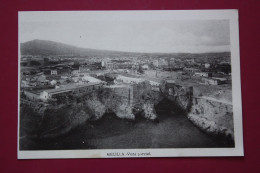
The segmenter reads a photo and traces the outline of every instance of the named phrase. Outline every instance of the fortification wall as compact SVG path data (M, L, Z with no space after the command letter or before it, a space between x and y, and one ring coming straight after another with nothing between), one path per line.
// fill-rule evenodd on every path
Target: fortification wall
M208 133L216 135L223 135L233 140L234 139L234 135L233 114L233 108L232 104L213 99L206 97L207 98L201 97L194 97L192 100L192 104L190 112L187 115L190 120L204 131L208 132Z

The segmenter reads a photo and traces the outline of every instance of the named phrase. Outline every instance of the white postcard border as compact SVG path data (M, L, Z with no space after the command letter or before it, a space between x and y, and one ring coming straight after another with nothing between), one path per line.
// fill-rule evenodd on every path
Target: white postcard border
M178 157L223 156L244 156L243 141L242 114L241 89L240 70L239 41L238 16L238 10L178 10L174 11L168 10L170 11L64 11L34 12L30 11L22 12L18 12L18 86L18 133L17 138L18 142L17 149L18 159L26 159L71 158L112 158L159 157ZM233 108L235 143L235 148L178 148L172 149L173 148L162 149L164 148L156 149L113 149L105 150L101 149L97 150L53 150L31 151L23 151L19 150L19 132L20 124L19 126L20 116L19 117L20 109L19 107L20 103L20 60L19 21L23 13L54 13L58 14L75 13L82 14L86 12L98 18L104 16L108 13L115 15L113 20L125 20L126 16L129 20L140 20L144 19L149 20L195 20L218 19L226 19L230 21L230 32L231 50L232 86Z

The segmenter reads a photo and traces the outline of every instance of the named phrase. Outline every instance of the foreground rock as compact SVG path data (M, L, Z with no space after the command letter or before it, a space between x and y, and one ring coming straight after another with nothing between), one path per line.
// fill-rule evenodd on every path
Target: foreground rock
M28 135L33 136L37 136L41 138L49 137L53 137L64 134L81 124L83 124L89 121L97 121L108 113L112 113L119 118L134 121L139 115L150 121L155 121L159 119L155 109L156 105L164 99L169 100L173 110L181 110L188 118L191 121L202 130L213 135L220 135L234 141L233 110L232 104L228 102L222 101L210 97L194 96L192 87L185 87L172 82L163 82L158 90L153 90L152 86L146 81L139 84L134 84L130 85L122 84L105 86L101 89L92 92L79 95L74 95L63 100L61 104L50 101L47 105L37 104L36 106L28 105L21 105L21 121L23 121L23 127L20 136Z
M196 125L202 129L202 130L214 135L220 135L230 139L230 140L234 140L234 136L233 115L233 108L232 104L209 98L199 97L194 97L192 101L192 105L191 110L187 115L190 120Z

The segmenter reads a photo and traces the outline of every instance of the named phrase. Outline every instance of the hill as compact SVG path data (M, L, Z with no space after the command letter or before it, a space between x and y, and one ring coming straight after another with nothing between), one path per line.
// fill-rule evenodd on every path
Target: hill
M119 51L103 50L84 48L82 48L62 43L58 42L51 41L45 40L40 40L36 39L36 40L29 41L24 43L21 43L20 46L21 55L34 55L34 56L38 55L43 56L54 55L62 55L83 56L117 56L144 56L151 57L149 56L156 57L163 57L190 58L201 59L206 62L210 59L217 59L219 60L221 58L226 59L227 56L229 60L230 58L230 52L210 53L153 53L131 52L123 52Z
M90 55L96 56L94 55L115 54L125 54L125 52L121 52L104 50L100 50L85 48L81 48L74 46L62 43L52 41L42 40L33 40L23 43L21 43L20 46L21 55L79 55L83 56Z

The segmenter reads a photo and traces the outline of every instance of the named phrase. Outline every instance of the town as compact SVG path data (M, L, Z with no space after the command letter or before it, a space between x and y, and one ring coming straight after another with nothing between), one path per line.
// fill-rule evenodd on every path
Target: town
M24 55L21 57L20 68L21 69L20 84L21 89L20 92L22 99L42 102L46 102L50 99L54 100L60 97L66 97L67 93L72 93L76 94L90 92L93 90L108 86L126 84L128 85L137 84L148 80L153 89L158 91L162 81L172 81L186 85L207 86L211 89L213 85L224 89L231 89L231 74L230 53L206 53L204 54L182 54L156 55L120 56L77 56L73 55L49 56L42 56Z
M100 148L109 148L105 141L99 142L103 139L113 137L115 133L120 133L125 140L120 141L118 147L135 147L135 144L142 146L146 145L143 129L152 133L153 129L160 129L164 134L175 133L167 129L184 130L191 127L191 131L201 130L198 134L203 138L204 133L210 134L206 138L208 144L213 147L216 145L225 147L234 146L234 140L232 94L231 56L230 52L208 53L149 53L127 52L87 49L81 49L60 43L38 40L25 43L21 44L20 67L20 97L19 101L20 107L20 121L22 125L20 129L21 149L32 149L32 145L27 145L29 141L35 144L36 149L45 148L42 140L47 139L48 148L56 149L51 140L52 138L72 133L70 139L76 138L84 139L84 145L76 147L83 148L94 148L101 144ZM63 144L69 142L64 138L60 137L60 144L57 149L64 148ZM197 147L202 146L196 136L192 139L196 141ZM130 139L139 141L140 143L124 143ZM219 137L224 140L210 144L211 138L216 142ZM181 128L183 120L188 127ZM133 135L124 135L129 132L136 131ZM113 141L110 147L116 145L117 141ZM80 132L72 131L80 127ZM135 134L140 134L140 141ZM87 137L79 137L84 133ZM169 146L179 146L173 143ZM76 140L72 146L80 141ZM180 141L180 147L184 144Z

